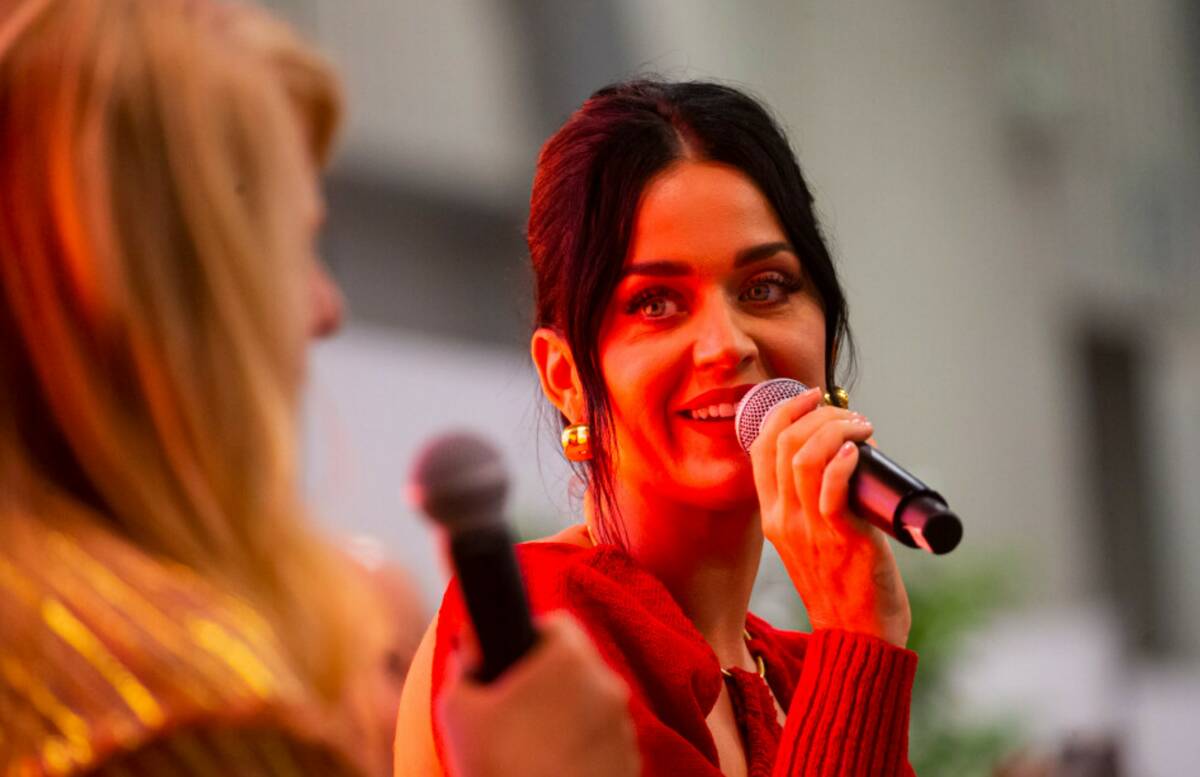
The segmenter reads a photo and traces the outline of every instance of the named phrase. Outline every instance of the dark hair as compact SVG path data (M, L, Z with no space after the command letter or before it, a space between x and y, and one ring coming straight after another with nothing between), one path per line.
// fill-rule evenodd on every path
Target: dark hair
M623 535L615 521L615 498L609 450L612 422L608 392L601 370L597 343L604 312L619 281L641 192L654 175L683 158L725 163L745 173L766 196L803 264L824 311L826 327L825 372L832 379L844 339L850 351L846 301L814 213L812 197L784 133L764 106L740 90L716 83L636 80L603 87L592 95L542 147L533 184L527 236L536 284L536 326L555 329L570 346L584 391L593 455L586 475L600 511L602 540L615 542Z

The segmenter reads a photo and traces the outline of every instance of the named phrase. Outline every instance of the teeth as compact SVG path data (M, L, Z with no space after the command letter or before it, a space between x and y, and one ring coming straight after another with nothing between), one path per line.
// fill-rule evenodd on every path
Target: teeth
M732 419L735 415L735 406L730 403L722 403L696 409L691 412L692 417L699 420L720 419Z

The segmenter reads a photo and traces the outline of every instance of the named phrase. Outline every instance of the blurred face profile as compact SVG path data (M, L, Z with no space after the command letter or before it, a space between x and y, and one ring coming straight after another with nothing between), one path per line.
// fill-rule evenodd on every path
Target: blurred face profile
M332 335L340 329L344 315L344 305L341 291L318 251L318 239L325 220L325 208L320 188L320 173L315 163L299 147L300 155L294 155L295 169L287 174L287 192L277 203L287 235L284 239L295 270L303 275L303 308L304 336L310 340L321 339Z
M342 327L342 290L337 288L337 283L319 260L313 267L308 280L308 298L311 306L308 318L308 335L314 339L328 337Z
M340 329L344 316L344 304L341 291L317 250L319 234L324 225L326 212L320 189L319 172L314 163L306 162L307 180L298 188L295 205L298 221L296 227L301 243L295 250L300 254L301 266L306 274L306 335L314 340L331 336Z
M308 333L312 339L321 339L336 333L341 327L344 315L344 304L340 289L323 262L318 259L313 265L309 275L309 314Z
M824 386L825 315L806 278L801 257L797 256L765 196L744 173L728 165L683 160L651 179L639 203L622 277L606 310L599 341L601 366L611 399L618 480L644 484L684 502L730 507L756 501L750 462L737 443L733 415L738 400L756 382L775 377L791 377L813 386Z

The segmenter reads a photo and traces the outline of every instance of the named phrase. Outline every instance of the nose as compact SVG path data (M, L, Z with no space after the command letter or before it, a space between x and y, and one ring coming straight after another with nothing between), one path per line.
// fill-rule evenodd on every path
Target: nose
M344 304L341 291L322 263L318 261L312 269L309 284L310 309L309 316L309 336L315 339L327 337L337 331L341 326L344 314Z
M757 345L741 324L737 313L722 294L719 299L714 299L705 304L695 320L699 329L693 349L695 367L699 369L733 373L752 362L757 357Z

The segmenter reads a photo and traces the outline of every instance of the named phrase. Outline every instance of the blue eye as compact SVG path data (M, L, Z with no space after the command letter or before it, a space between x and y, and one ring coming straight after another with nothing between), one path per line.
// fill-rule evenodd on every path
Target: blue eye
M655 288L643 291L630 300L626 307L626 313L632 315L639 315L645 319L652 320L666 319L678 314L682 310L679 302L670 295L667 289Z
M783 302L792 294L802 287L801 279L776 272L770 272L757 275L749 281L738 296L741 301L759 305L768 305Z
M772 301L779 296L780 290L776 285L765 283L756 283L747 289L742 296L744 300L754 302L767 302Z

